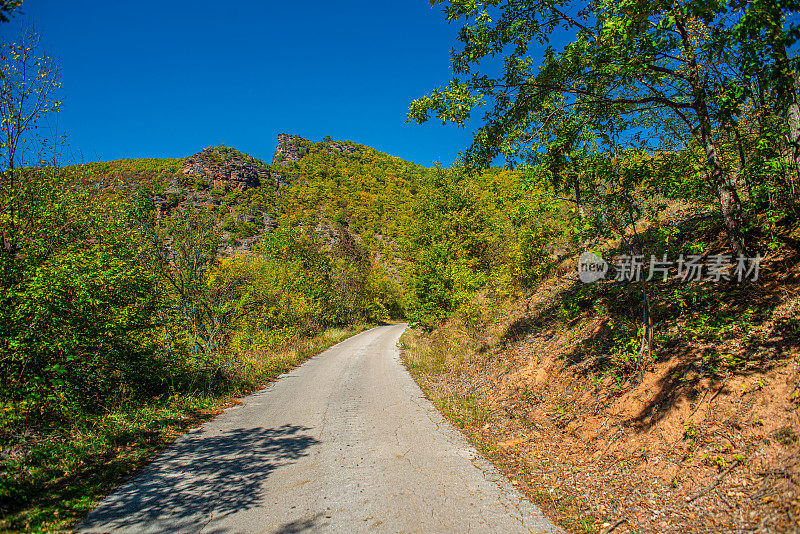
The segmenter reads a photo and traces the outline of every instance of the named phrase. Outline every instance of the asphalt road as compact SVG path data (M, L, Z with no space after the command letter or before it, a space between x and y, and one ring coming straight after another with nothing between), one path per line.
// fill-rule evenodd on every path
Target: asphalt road
M201 532L205 533L260 532L280 533L303 532L460 532L546 532L559 531L473 450L460 433L452 428L426 399L400 362L397 342L406 325L376 327L348 339L302 365L199 428L181 437L151 464L105 499L77 529L87 532Z

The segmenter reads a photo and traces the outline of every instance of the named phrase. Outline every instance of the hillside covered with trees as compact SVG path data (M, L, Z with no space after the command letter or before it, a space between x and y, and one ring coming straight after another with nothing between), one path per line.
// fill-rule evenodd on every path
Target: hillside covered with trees
M800 231L800 112L797 82L797 5L772 2L605 2L582 5L516 0L485 2L436 0L447 20L460 25L451 83L411 102L408 121L467 124L473 114L484 113L473 143L453 168L421 166L352 141L280 135L270 163L226 146L209 147L186 157L63 164L50 144L33 144L31 125L60 109L58 72L32 41L3 45L0 211L0 530L67 529L118 481L183 431L322 349L369 325L406 320L413 328L403 341L408 369L441 411L538 504L572 531L792 531L800 517L800 418ZM534 47L567 32L563 46Z

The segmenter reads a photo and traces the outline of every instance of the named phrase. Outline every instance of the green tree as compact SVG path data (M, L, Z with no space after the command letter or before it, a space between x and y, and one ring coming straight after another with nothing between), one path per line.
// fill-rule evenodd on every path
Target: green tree
M687 1L670 3L629 0L612 0L576 6L562 2L541 2L537 0L509 0L486 2L435 0L444 6L448 21L463 21L459 36L462 46L453 53L452 67L456 77L443 89L438 89L412 103L408 118L423 123L433 115L445 122L465 123L473 110L485 104L490 106L465 160L475 166L487 165L500 154L510 161L534 162L543 151L558 152L577 132L592 132L596 145L610 151L611 139L644 148L668 148L697 149L702 155L702 169L716 195L731 247L737 254L746 252L741 221L741 204L734 177L721 156L722 127L735 121L747 96L746 73L731 51L740 52L745 45L736 35L738 13L729 13L725 2ZM559 51L549 46L537 55L533 46L550 41L557 30L562 28L575 37ZM495 56L502 56L502 67L493 69L499 62Z
M486 177L469 175L436 167L421 181L419 193L414 203L407 235L406 245L412 260L409 285L412 293L411 318L426 326L431 326L454 310L459 305L470 299L474 292L487 282L492 271L500 265L506 253L501 251L504 234L496 205L492 202L493 194L487 188Z
M149 233L149 249L153 255L152 260L157 271L164 281L164 295L169 310L178 314L178 325L182 333L190 342L192 354L205 356L223 350L228 339L227 316L221 310L219 299L214 299L215 294L209 291L207 279L217 260L217 250L220 240L220 233L212 216L206 210L199 210L190 205L186 210L173 213Z
M1 256L3 265L8 266L12 263L19 246L20 234L26 229L19 227L25 223L20 216L29 197L28 190L30 185L24 181L25 173L19 168L25 163L36 166L43 163L42 146L34 145L32 136L47 115L57 111L61 103L56 95L61 85L59 69L53 59L40 51L38 35L28 28L24 30L18 42L5 42L0 44L0 115L0 219Z
M751 150L757 154L755 164L766 169L769 174L779 174L771 163L787 154L792 169L787 189L794 203L797 198L796 180L800 180L800 92L797 84L798 58L789 52L800 36L800 25L784 22L793 19L792 15L800 10L800 4L793 1L758 0L750 2L732 2L732 7L742 14L735 26L732 39L739 43L737 60L742 66L742 86L746 91L745 96L753 102L757 111L750 119L754 124L749 128L745 128L745 135L749 134ZM740 146L744 144L737 128L736 137ZM758 169L750 169L750 174L759 175ZM742 167L748 166L742 154Z
M22 0L0 0L0 22L6 22L10 21L9 16L22 5Z

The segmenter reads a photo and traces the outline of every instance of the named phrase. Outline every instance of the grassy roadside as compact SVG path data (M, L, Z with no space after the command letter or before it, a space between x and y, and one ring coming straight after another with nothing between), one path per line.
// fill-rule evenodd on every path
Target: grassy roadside
M0 433L0 532L51 532L68 531L125 477L141 467L182 433L214 417L226 407L236 403L236 398L252 392L312 356L349 337L367 329L372 325L359 325L354 327L330 329L312 338L303 340L268 354L251 355L247 359L246 379L236 384L214 384L190 394L175 395L147 405L121 406L100 416L73 422L70 427L50 428L28 428L20 433Z

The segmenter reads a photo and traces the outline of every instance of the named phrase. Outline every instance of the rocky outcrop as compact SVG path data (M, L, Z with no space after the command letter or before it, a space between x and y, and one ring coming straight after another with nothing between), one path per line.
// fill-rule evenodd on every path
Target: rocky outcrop
M236 149L223 146L206 148L184 160L180 177L173 185L179 187L190 187L201 182L205 187L243 191L264 184L270 184L277 191L288 183L285 173L275 171L274 167L287 167L298 162L308 153L313 143L299 136L285 133L278 135L278 143L272 159L272 168L261 161ZM324 149L349 154L360 152L361 148L348 142L327 140L323 143ZM167 199L161 199L163 204Z
M224 255L248 253L268 234L278 227L278 222L269 215L266 206L253 211L249 204L253 192L247 191L254 188L272 188L275 196L280 196L282 187L289 184L290 180L304 180L304 174L291 167L311 152L322 151L340 153L348 155L362 151L363 147L347 142L332 141L329 137L320 143L311 142L299 136L280 133L271 166L234 148L222 146L206 148L184 160L181 169L163 191L152 196L157 218L162 219L191 207L200 210L209 210L213 213L222 236L220 251ZM361 242L361 238L350 230L346 222L334 223L322 213L317 225L306 228L341 253L351 256L361 248L355 244ZM230 194L236 191L246 194Z
M249 188L257 187L262 183L273 182L272 173L262 162L235 149L224 147L207 148L185 160L183 164L182 172L185 177L191 177L193 181L202 180L213 188L227 188L243 191Z
M288 166L300 161L303 157L309 153L310 147L313 143L302 137L290 134L278 134L278 145L274 153L272 163L273 165ZM334 141L327 138L323 142L324 150L340 152L341 153L350 154L361 152L361 148L348 142Z
M288 134L278 134L278 145L274 153L272 163L274 165L288 166L295 162L299 162L308 152L308 148L306 145L309 141L299 136Z

